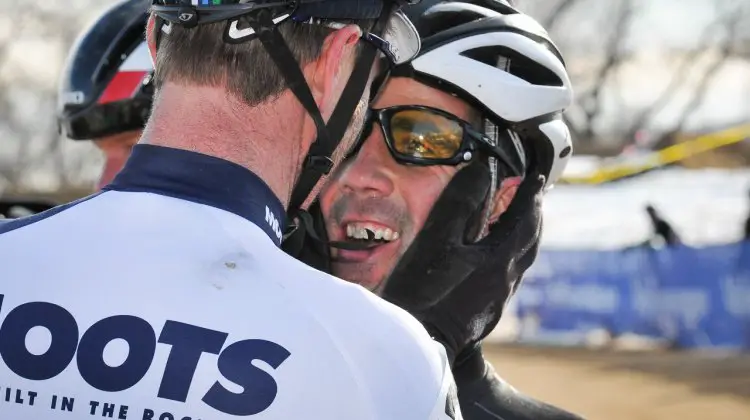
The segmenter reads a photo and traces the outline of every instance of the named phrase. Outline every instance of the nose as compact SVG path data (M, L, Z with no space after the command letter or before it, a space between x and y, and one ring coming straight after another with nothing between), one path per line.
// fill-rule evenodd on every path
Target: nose
M395 163L384 141L380 125L374 124L371 132L356 155L350 159L340 177L339 181L342 188L349 191L370 196L386 197L393 193L395 173L394 167Z

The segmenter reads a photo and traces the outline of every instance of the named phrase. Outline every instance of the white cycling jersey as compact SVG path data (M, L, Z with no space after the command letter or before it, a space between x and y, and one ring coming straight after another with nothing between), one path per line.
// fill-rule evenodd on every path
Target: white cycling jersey
M266 184L249 170L224 160L192 152L149 145L137 145L123 172L102 192L40 214L0 223L0 420L50 420L100 418L139 420L301 419L342 420L437 420L457 418L453 380L443 350L409 314L356 286L307 267L279 250L285 210Z

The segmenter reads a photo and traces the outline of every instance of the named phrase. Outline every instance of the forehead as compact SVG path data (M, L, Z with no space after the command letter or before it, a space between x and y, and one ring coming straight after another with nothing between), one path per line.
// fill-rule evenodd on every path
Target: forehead
M431 87L409 78L397 77L389 80L381 93L372 105L373 108L383 108L400 105L421 105L433 107L450 113L465 120L470 120L478 113L464 101L450 94Z

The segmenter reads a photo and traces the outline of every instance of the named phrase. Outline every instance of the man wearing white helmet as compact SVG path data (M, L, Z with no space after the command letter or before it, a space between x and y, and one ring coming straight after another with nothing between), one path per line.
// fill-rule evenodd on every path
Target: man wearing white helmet
M500 379L481 353L481 340L494 328L510 295L519 287L522 275L535 259L541 232L541 198L559 177L573 151L568 130L560 114L572 101L572 90L562 57L543 28L502 0L465 2L423 2L406 10L422 37L422 51L413 62L393 69L384 88L371 104L359 147L328 183L312 211L317 227L309 236L323 236L325 240L291 239L288 248L301 247L302 258L343 278L362 285L412 312L455 355L453 368L464 418L474 420L579 419L573 414L525 396Z

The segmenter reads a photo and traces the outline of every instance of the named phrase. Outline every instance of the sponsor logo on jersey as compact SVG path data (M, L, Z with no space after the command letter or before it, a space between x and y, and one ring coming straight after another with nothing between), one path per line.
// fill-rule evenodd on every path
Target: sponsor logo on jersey
M276 216L267 205L265 208L265 220L275 234L277 239L281 242L282 237L281 226Z
M254 366L259 361L276 370L292 354L279 344L264 339L248 339L227 343L228 333L167 319L158 331L147 321L134 315L115 315L104 318L82 331L73 313L57 304L39 301L24 303L13 308L3 305L4 295L0 295L0 314L5 314L0 323L0 355L7 368L20 377L32 381L44 381L54 378L74 365L81 379L81 387L89 386L98 390L112 393L126 390L137 385L149 371L160 369L161 379L153 397L180 402L186 402L199 361L204 353L217 355L216 366L221 376L200 398L202 402L221 413L237 416L248 416L260 413L269 408L277 395L277 383L269 372ZM39 408L68 411L78 411L80 404L74 404L74 396L44 395L40 392L16 389L6 382L0 390L0 398L7 393L10 400ZM110 366L104 359L104 348L115 339L124 340L128 345L127 358L118 366ZM42 354L27 347L27 334L38 326L47 329L50 338L48 348ZM83 411L102 416L102 410L122 413L122 406L116 407L112 402L86 401L83 405ZM170 346L167 362L164 366L152 366L157 346ZM164 418L163 414L147 408L133 418L146 420ZM221 383L233 383L230 390Z

